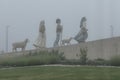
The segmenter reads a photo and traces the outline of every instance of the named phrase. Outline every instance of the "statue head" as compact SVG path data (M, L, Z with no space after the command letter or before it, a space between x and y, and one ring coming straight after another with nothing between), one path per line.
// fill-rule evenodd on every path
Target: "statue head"
M86 21L87 21L86 17L82 17L80 24L80 29L82 27L86 27Z
M59 19L56 19L56 23L59 24L61 23L61 19L57 18Z

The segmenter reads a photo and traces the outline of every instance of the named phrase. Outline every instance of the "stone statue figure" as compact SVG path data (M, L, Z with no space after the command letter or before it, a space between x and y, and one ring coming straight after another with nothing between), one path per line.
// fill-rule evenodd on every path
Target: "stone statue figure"
M56 19L57 26L55 27L57 27L56 30L56 39L54 43L54 47L55 47L59 46L59 42L62 40L62 36L63 26L61 24L61 20L60 19Z
M45 29L46 31L45 26L45 21L43 19L40 23L39 28L39 34L37 39L33 45L37 48L45 48L46 46L46 34Z
M80 24L80 28L81 28L79 32L78 33L74 38L78 43L82 42L86 42L85 41L88 37L88 31L87 33L88 29L86 29L86 21L87 21L86 17L82 17Z

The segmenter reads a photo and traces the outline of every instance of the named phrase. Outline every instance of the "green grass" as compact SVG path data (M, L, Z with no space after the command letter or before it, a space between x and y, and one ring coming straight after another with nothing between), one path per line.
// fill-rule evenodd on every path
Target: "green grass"
M120 68L100 67L84 67L86 66L82 67L71 67L65 66L67 67L55 66L37 66L35 67L27 67L11 68L1 68L0 71L0 80L119 80L120 78Z
M11 57L11 56L0 57L0 64L1 68L3 65L3 67L8 66L27 66L36 65L51 64L56 64L61 62L59 61L62 61L64 57L63 58L63 54L60 54L56 51L49 52L45 51L40 51L42 52L38 52L25 55L15 56Z

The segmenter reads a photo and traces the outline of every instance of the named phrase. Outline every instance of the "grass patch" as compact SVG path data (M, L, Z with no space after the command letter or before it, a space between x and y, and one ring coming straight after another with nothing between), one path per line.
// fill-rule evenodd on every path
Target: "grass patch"
M68 67L52 66L38 66L36 67L28 67L14 68L10 68L0 69L0 80L119 80L120 78L119 73L120 75L120 68L115 68L99 67Z
M9 56L4 58L0 58L0 66L4 66L2 67L7 66L26 66L37 65L50 64L54 64L58 63L62 60L64 59L63 54L62 53L58 53L58 51L46 52L48 51L42 51L40 52L30 53L26 55L17 56L9 57Z
M115 56L111 57L110 62L109 60L110 65L115 66L120 66L120 55Z

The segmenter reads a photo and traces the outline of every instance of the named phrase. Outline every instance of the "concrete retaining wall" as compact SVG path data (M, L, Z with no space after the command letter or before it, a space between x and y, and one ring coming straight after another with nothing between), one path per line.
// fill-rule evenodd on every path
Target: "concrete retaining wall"
M58 47L54 48L50 48L35 50L30 50L22 52L12 53L2 54L0 55L1 57L6 56L17 56L24 55L30 52L30 51L32 52L44 50L52 51L53 50L59 50L59 52L64 52L65 57L68 59L79 59L80 57L80 48L86 48L88 49L88 53L86 54L88 54L88 58L91 59L95 59L100 58L105 59L109 59L113 56L118 55L120 55L120 37L115 37L113 38L103 39L101 40L91 41L84 43L77 44L65 46Z
M100 58L108 60L109 59L113 56L118 55L120 55L120 37L117 37L113 38L103 39L101 40L91 41L84 43L76 44L68 46L64 46L56 48L53 49L57 49L61 52L65 52L64 53L67 59L79 59L80 57L80 48L87 48L88 50L88 58L91 59L96 59ZM52 49L54 48L49 48Z

